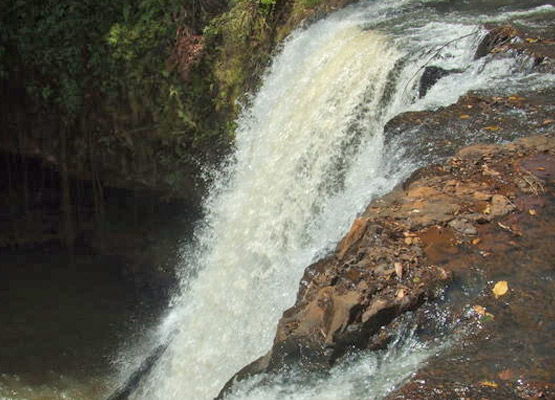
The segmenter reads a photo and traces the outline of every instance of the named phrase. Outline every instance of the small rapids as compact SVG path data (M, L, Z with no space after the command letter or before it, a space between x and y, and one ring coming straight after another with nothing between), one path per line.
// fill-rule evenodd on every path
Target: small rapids
M235 153L215 182L205 206L206 216L193 244L186 250L189 263L183 267L183 290L158 334L160 341L169 340L169 346L149 376L131 396L134 400L213 399L227 381L242 367L264 354L271 346L276 325L283 311L292 305L304 268L331 248L347 230L352 220L373 197L385 194L421 164L421 160L404 157L406 148L393 142L385 143L383 133L386 122L402 112L437 108L452 103L469 90L494 88L498 91L553 84L553 76L534 77L527 59L486 57L474 60L475 49L486 32L475 21L500 20L554 12L554 6L541 5L535 8L473 18L453 12L443 13L422 2L367 2L345 9L290 36L266 73L262 87L239 118ZM312 377L307 383L292 370L265 382L247 381L229 397L236 399L308 398L346 399L382 397L411 374L442 346L424 346L411 334L404 334L386 354L362 354L339 365L325 378ZM461 72L441 78L421 100L417 95L422 66L427 64Z

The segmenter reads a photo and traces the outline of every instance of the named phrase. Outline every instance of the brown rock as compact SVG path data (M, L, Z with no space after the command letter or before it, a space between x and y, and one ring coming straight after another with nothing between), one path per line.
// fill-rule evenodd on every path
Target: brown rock
M365 233L369 220L368 218L357 218L354 222L349 232L345 237L339 244L337 248L337 258L342 259L347 251L359 241Z
M483 244L507 242L505 236L495 239L494 235L507 235L506 230L501 232L496 226L506 226L498 219L518 209L503 193L513 193L516 203L525 192L513 179L517 175L530 187L531 178L537 192L543 183L542 178L523 172L519 175L521 159L533 160L527 152L533 152L531 143L536 143L541 149L555 148L555 138L544 138L526 141L527 150L509 151L510 145L473 146L459 152L459 158L448 161L445 167L429 167L412 175L410 184L403 190L398 189L369 205L362 217L355 220L349 232L338 245L334 253L308 267L303 277L295 305L284 313L279 323L273 347L268 354L243 370L236 378L240 379L250 374L276 371L289 364L300 361L305 368L329 368L340 357L350 350L368 348L373 349L382 348L388 341L397 317L410 310L416 310L425 300L434 298L438 287L444 286L453 273L484 257ZM457 235L476 236L480 231L480 238L472 241L472 246L463 247L465 254L459 249ZM484 174L483 162L475 162L479 159L487 161L489 170L499 174ZM549 166L550 159L537 158L537 162ZM505 222L511 226L508 230L514 234L513 223Z
M472 236L477 235L477 229L467 220L463 218L457 218L451 221L450 221L448 225L456 231L464 235L470 235Z
M474 145L466 147L460 150L457 155L460 159L472 161L481 159L481 158L492 155L499 151L499 146L492 144L487 145L481 144L477 144L479 145Z
M481 201L489 201L492 197L492 195L488 193L484 193L479 191L475 191L473 194L474 199Z
M493 217L498 217L503 216L509 213L515 209L515 207L505 196L496 194L498 195L493 195L491 200L490 215Z

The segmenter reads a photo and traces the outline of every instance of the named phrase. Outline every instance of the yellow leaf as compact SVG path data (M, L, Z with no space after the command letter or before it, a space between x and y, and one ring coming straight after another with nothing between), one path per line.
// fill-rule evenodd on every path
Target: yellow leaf
M494 319L494 315L486 311L486 309L482 306L478 305L474 305L472 308L477 314L483 317L487 317L493 319Z
M498 298L501 296L505 295L508 291L508 282L506 281L498 281L492 290L496 298Z
M469 115L465 114L461 115L460 114L460 119L469 119L470 117Z
M497 388L499 386L498 384L492 381L489 381L485 380L478 383L482 386L490 387L495 388Z
M479 305L475 305L471 308L475 309L473 310L480 315L485 315L486 312L484 307Z
M498 127L500 126L495 125L493 126L487 126L482 129L492 131L496 131L502 128Z
M489 214L491 213L491 209L490 205L488 205L484 208L483 213L485 214Z
M538 42L539 39L535 38L526 38L525 40L529 43L534 43Z
M531 216L536 216L537 214L536 210L532 209L529 209L528 212Z
M472 245L478 245L481 241L481 239L480 238L476 238L471 241Z

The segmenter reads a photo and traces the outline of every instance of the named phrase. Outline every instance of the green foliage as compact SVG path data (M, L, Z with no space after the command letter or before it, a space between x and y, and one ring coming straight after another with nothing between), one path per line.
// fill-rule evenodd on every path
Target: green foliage
M276 4L277 0L235 0L238 2L248 3L252 6L250 7L255 7L261 14L268 15L274 8Z
M322 0L298 0L296 5L297 7L308 8L313 8L318 6L324 1Z
M57 137L61 125L68 133L70 152L74 162L82 169L95 163L117 166L119 174L126 174L128 166L134 163L143 174L149 169L168 176L167 182L177 185L182 176L174 171L204 152L217 152L228 145L235 129L233 118L237 111L237 103L247 91L255 89L263 70L268 64L273 45L292 28L280 29L276 15L285 20L284 15L299 4L304 8L326 0L229 0L230 9L223 10L228 0L40 0L5 0L0 3L0 79L26 91L28 99L20 105L21 115L33 115L33 129L44 130L43 126L50 126L48 133L40 132L44 145L51 144L50 154L56 154ZM200 58L194 60L194 68L185 70L181 67L191 54L192 44L204 49Z
M194 73L185 81L170 61L175 49L178 27L193 29L223 0L195 0L191 6L180 0L42 0L4 0L0 5L0 79L24 90L34 110L21 109L22 115L33 115L33 125L44 139L44 145L55 149L58 144L58 129L45 121L57 121L56 125L67 127L74 148L71 154L75 163L84 166L92 163L91 153L104 154L99 162L117 164L116 155L130 153L136 163L168 165L179 169L179 163L190 158L184 156L212 139L218 130L202 126L201 120L207 120L210 110L210 75L202 71ZM164 151L150 150L145 147L166 146ZM112 162L105 154L115 157ZM175 146L180 150L171 152Z

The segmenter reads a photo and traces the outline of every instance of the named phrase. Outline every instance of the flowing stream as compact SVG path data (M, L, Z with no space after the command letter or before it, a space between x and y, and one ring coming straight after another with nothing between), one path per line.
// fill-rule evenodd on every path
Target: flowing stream
M188 262L181 266L182 291L151 340L169 346L129 398L133 400L202 400L214 398L229 379L244 366L266 353L271 347L277 323L283 311L293 304L304 269L333 247L372 198L385 194L423 163L434 160L434 153L409 158L406 141L386 140L383 127L393 117L407 111L432 109L450 104L469 91L495 89L495 94L555 85L555 77L530 73L531 61L522 57L489 57L473 59L478 44L486 33L482 26L487 21L520 21L538 24L555 16L555 7L544 2L492 1L362 1L290 35L265 75L261 87L239 117L235 151L215 180L205 204L205 217L191 244L182 249ZM433 344L420 343L408 325L388 352L360 354L342 361L327 376L307 375L293 369L271 378L258 377L241 383L228 399L380 399L411 375L427 359L449 345L449 339ZM425 64L458 71L439 80L423 98L418 98L419 81ZM129 350L123 358L122 382L141 361L137 355L152 343Z
M469 90L490 88L514 90L520 86L546 85L545 81L529 75L528 60L515 58L486 58L473 60L477 45L485 33L479 24L490 19L513 19L539 14L553 14L554 7L540 4L524 10L510 8L504 13L453 12L439 9L434 2L381 1L363 3L341 11L290 36L265 76L263 85L239 118L235 153L215 183L206 204L206 218L188 255L190 264L183 266L183 295L178 299L158 335L171 343L153 371L131 398L144 400L207 399L215 397L228 379L245 365L264 354L271 346L277 322L282 312L293 303L303 269L335 244L369 200L390 190L419 165L419 160L403 158L404 148L384 142L383 127L388 120L404 111L434 108L452 103ZM358 398L368 391L378 398L404 379L438 348L427 348L406 334L394 354L363 356L335 369L324 385L301 383L292 377L276 377L271 384L255 385L252 381L244 384L233 394L233 398L334 398ZM463 71L440 80L423 99L416 99L421 68L431 59L430 65Z

